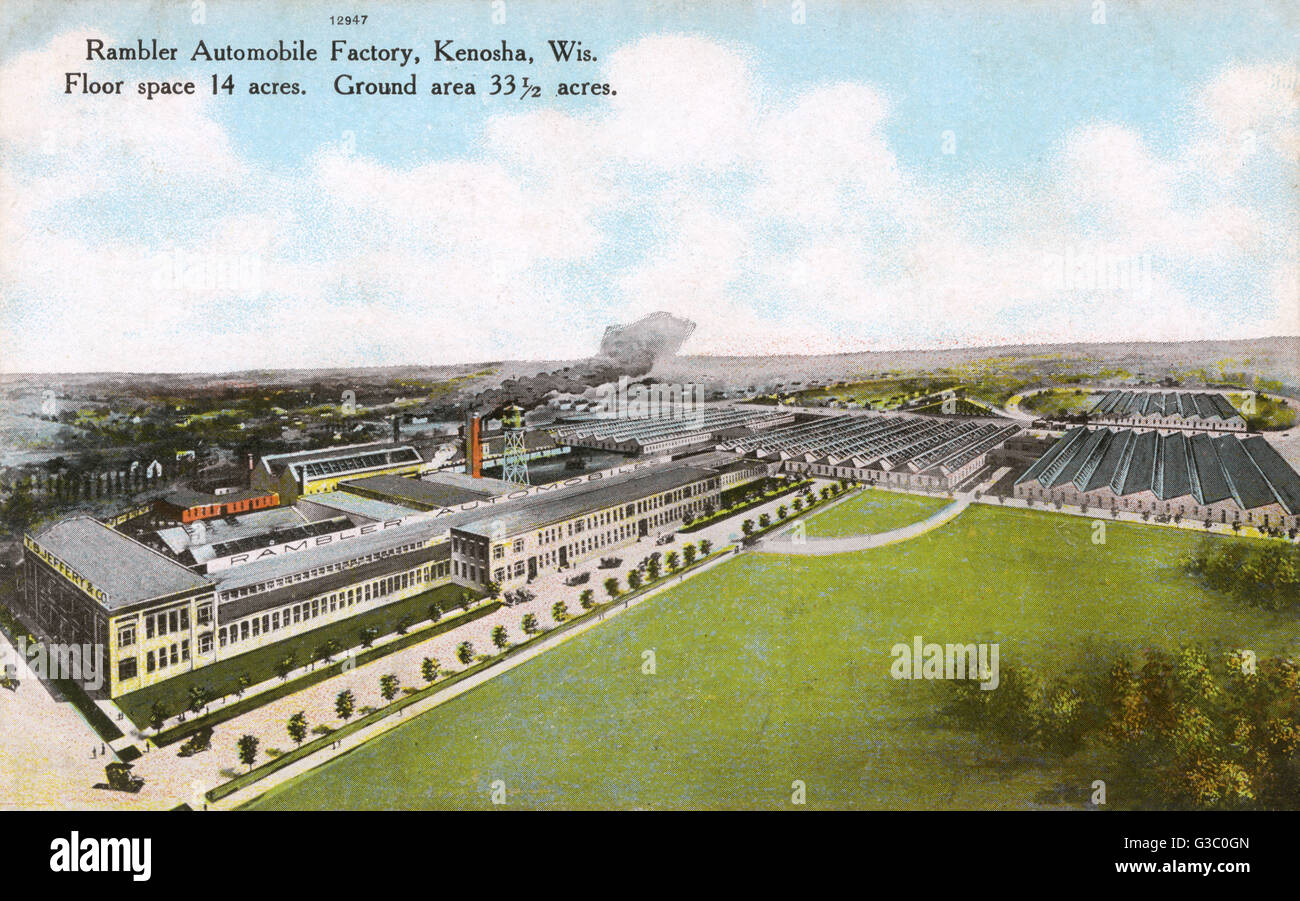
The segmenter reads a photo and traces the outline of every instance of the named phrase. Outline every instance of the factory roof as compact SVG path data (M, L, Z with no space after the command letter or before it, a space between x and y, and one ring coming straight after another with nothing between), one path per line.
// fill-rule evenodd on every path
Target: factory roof
M437 473L426 479L422 479L392 475L378 475L346 481L340 484L341 488L356 494L394 502L419 510L442 509L507 493L516 487L512 484L494 479L485 479L455 474Z
M161 554L87 516L74 516L54 522L31 536L39 545L105 594L99 603L109 610L116 610L138 602L204 588L212 584L209 580Z
M1237 435L1173 434L1078 427L1069 431L1017 480L1017 484L1034 481L1048 489L1071 482L1084 493L1105 486L1122 496L1149 490L1164 501L1189 495L1204 505L1231 498L1246 510L1278 503L1292 516L1300 511L1300 476L1261 435L1241 440Z
M499 534L513 535L545 525L563 521L595 511L632 502L709 478L717 478L716 472L691 466L663 466L586 482L580 486L568 487L554 494L544 493L513 501L497 510L481 511L474 517L455 524L457 530L488 537Z
M414 512L412 508L387 501L363 496L343 490L336 490L328 492L318 492L299 499L298 506L305 508L313 504L343 513L354 519L358 518L373 521L382 521L405 518Z

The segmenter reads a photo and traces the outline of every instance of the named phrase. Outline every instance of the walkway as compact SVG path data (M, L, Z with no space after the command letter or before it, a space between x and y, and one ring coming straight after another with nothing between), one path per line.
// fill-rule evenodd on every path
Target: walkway
M972 501L969 496L961 496L924 520L888 532L832 538L787 537L793 529L787 529L760 540L756 549L766 552L797 555L818 556L854 552L883 546L911 539L946 524L964 511Z

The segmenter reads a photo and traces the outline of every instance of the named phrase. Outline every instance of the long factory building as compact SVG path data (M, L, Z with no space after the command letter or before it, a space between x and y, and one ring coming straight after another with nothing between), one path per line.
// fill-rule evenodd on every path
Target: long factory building
M1243 439L1233 434L1184 433L1144 430L1077 427L1068 431L1015 482L1014 493L1018 498L1113 510L1184 517L1205 521L1290 529L1300 528L1300 476L1261 435Z
M987 467L989 453L1022 431L1015 425L892 414L824 416L721 443L721 447L761 460L779 463L782 471L920 490L954 489Z
M1222 394L1202 392L1120 391L1112 390L1105 394L1088 412L1090 423L1137 428L1243 432L1247 430L1246 420Z
M404 484L338 467L291 474L298 484L280 483L281 490L303 492L299 504L211 521L178 523L138 540L85 515L65 518L24 537L23 581L17 613L43 639L101 647L107 694L113 698L447 584L481 593L492 580L508 590L540 574L606 554L646 536L673 529L688 512L698 515L708 503L717 506L723 485L768 474L768 468L738 461L734 455L705 455L701 466L655 458L532 488L435 472L436 485ZM400 462L383 449L366 448L351 465L372 473ZM362 485L362 494L345 490L352 481ZM327 487L301 481L327 478Z

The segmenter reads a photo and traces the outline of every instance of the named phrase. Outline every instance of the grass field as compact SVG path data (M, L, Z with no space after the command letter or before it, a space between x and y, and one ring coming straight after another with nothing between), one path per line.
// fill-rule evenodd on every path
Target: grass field
M806 524L807 537L838 537L886 532L923 520L953 502L949 499L896 493L880 490L867 490L821 514L811 517Z
M935 642L1000 642L1001 664L1061 673L1120 649L1195 643L1213 649L1249 647L1264 655L1295 647L1295 617L1245 608L1203 590L1182 572L1179 561L1202 538L1192 533L1135 524L1109 524L1105 546L1091 543L1092 522L1084 518L976 505L934 532L892 547L833 557L790 557L750 553L715 568L268 794L251 805L260 809L489 808L493 782L504 782L508 808L789 808L792 781L805 782L809 808L1014 808L1082 805L1097 774L1087 761L1053 762L982 744L977 735L952 729L936 714L946 686L890 679L890 647L918 635ZM642 673L645 650L655 652L657 673Z

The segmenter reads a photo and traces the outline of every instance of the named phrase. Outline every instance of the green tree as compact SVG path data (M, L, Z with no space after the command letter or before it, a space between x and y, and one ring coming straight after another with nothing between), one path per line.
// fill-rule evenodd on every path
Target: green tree
M595 605L594 592L590 589L584 589L579 596L579 603L583 610L590 610Z
M160 731L169 716L167 710L160 701L155 701L152 705L150 711L150 726L156 731Z
M709 539L702 539L699 543L700 554L705 557L706 557L712 552L713 544Z
M189 711L196 714L201 712L209 701L207 688L200 686L190 686L188 693L188 707Z
M688 544L682 548L683 557L686 565L689 566L694 563L697 556L697 550L695 544Z
M500 582L496 581L488 581L484 587L486 593L489 598L496 600L500 596L502 587Z
M612 599L618 598L620 592L620 588L618 580L614 577L610 577L605 580L603 584L608 596Z
M536 616L532 612L524 615L521 621L521 629L525 635L532 635L537 632L538 626Z
M557 623L563 622L569 618L567 607L564 601L556 601L551 608L551 615L553 620Z
M399 680L397 676L393 674L387 674L381 677L380 682L381 695L384 700L391 703L398 693L399 687Z
M631 569L627 574L626 579L629 590L634 591L640 587L641 583L641 575L639 569Z
M759 516L759 524L760 528L767 528L771 523L771 519L770 514L764 513Z
M437 660L430 657L425 657L421 663L421 673L424 680L428 683L434 682L437 678L439 670L439 665Z
M776 512L778 520L784 520L788 515L788 508L784 505L779 505Z
M507 631L504 625L498 624L491 630L491 639L495 647L499 649L505 649L509 643Z
M742 523L742 531L744 535L749 536L754 531L755 525L752 519L747 518Z
M355 697L352 691L346 689L336 694L335 705L335 712L342 720L347 721L353 714L355 710Z
M471 662L474 656L474 649L472 643L467 640L461 642L456 649L456 656L460 663L467 665Z
M299 711L291 716L287 723L287 731L290 737L297 745L301 745L307 734L308 730L307 720L303 711Z
M654 552L647 558L646 567L647 574L650 581L655 581L661 576L662 556L659 552Z
M680 559L676 551L672 551L666 556L665 563L669 572L672 573L676 573L680 567Z
M238 739L237 744L238 755L240 762L247 766L250 772L255 761L259 744L259 739L253 735L245 734Z

